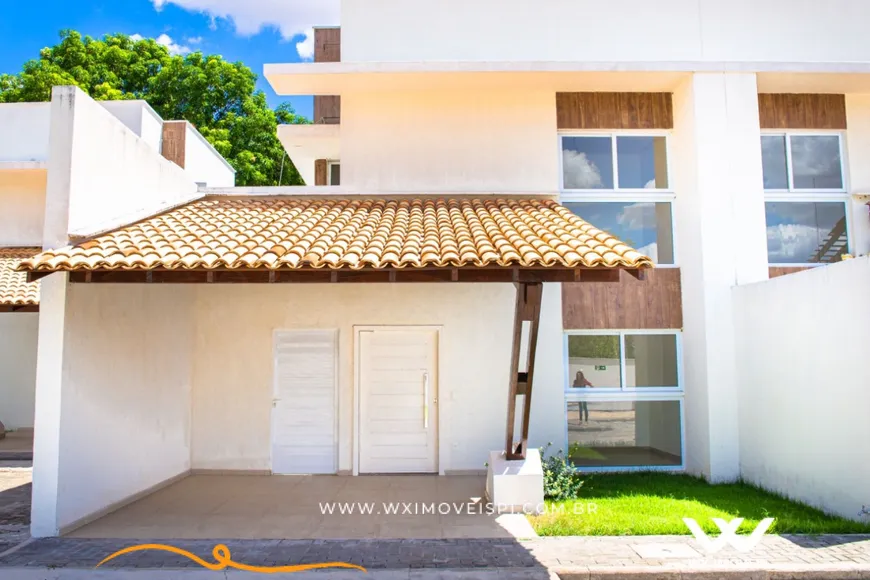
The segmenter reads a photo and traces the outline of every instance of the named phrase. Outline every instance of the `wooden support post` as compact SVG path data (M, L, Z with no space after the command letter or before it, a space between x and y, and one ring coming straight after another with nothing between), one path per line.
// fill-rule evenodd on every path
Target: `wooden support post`
M507 420L506 455L508 460L525 459L527 452L536 350L543 288L543 284L539 282L516 282L517 293L512 348ZM523 322L529 322L528 351L528 363L526 372L521 373L519 369L519 360L523 335ZM520 441L515 442L515 430L517 398L523 394L522 429Z

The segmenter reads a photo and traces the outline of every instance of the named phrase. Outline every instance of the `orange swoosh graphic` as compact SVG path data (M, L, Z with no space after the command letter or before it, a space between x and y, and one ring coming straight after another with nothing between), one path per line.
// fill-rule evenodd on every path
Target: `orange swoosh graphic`
M244 571L268 574L279 573L290 573L329 568L336 568L355 569L367 573L366 568L348 563L336 562L272 567L252 566L234 562L229 549L226 545L220 544L216 545L212 553L217 563L210 563L190 552L173 546L160 544L142 544L120 550L102 560L95 568L99 568L104 564L114 559L124 555L136 552L152 550L168 552L185 557L205 568L212 571L220 571L230 568Z

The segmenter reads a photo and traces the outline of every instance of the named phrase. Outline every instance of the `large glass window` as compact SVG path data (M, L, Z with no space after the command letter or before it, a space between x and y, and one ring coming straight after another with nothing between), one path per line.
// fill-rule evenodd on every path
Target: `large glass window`
M682 466L682 406L680 400L664 400L658 401L637 400L633 401L583 401L569 402L567 408L568 440L568 456L575 466L582 468L677 467Z
M848 242L846 212L845 202L769 202L765 203L766 213L768 252L768 261L772 264L804 264L839 262L843 254L848 253Z
M596 227L608 232L653 260L657 264L675 264L672 210L672 204L668 202L639 202L567 202L563 204L571 211Z
M614 334L568 334L569 393L579 389L608 389L679 388L677 335L673 332L663 333L634 333L628 331Z
M679 369L680 361L679 332L674 331L626 331L606 332L588 331L568 331L566 335L568 356L566 395L566 414L568 455L576 466L586 468L666 467L675 468L683 466L682 405L683 391Z
M844 185L840 135L823 135L781 134L779 135L763 135L761 141L764 178L764 186L766 190L775 190L843 191Z
M769 263L782 265L821 264L839 261L849 250L849 233L847 207L848 195L845 188L841 134L780 133L761 135L764 186L766 193L766 222Z
M562 141L563 190L636 190L640 189L657 190L667 190L669 186L666 137L645 135L574 136L564 135Z

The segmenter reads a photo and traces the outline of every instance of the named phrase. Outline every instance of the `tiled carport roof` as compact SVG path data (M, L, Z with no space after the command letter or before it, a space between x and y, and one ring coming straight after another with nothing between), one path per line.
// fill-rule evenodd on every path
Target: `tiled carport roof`
M130 270L212 270L235 269L296 270L327 269L335 270L494 267L546 268L652 268L651 260L611 235L594 227L556 202L546 198L443 196L385 197L206 197L147 219L69 246L44 252L22 262L21 269L34 272Z
M0 308L13 308L29 306L37 306L39 302L39 282L27 282L27 273L15 270L23 259L32 257L40 252L41 248L30 247L24 248L16 247L14 248L0 248Z

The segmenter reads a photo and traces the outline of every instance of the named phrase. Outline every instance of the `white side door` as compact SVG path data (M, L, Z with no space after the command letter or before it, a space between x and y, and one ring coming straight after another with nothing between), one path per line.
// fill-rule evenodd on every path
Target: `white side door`
M359 331L359 383L360 387L359 468L360 473L438 473L438 390L437 359L438 332L434 330L389 330Z
M274 332L274 386L271 425L271 448L272 472L276 474L333 474L337 472L336 418L337 414L337 330L287 330Z

